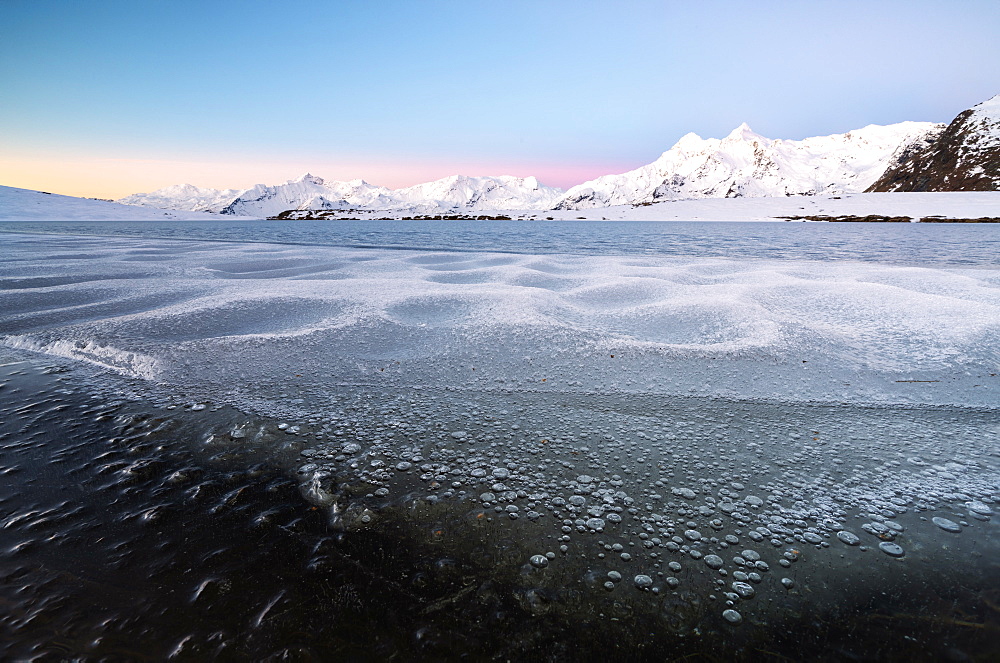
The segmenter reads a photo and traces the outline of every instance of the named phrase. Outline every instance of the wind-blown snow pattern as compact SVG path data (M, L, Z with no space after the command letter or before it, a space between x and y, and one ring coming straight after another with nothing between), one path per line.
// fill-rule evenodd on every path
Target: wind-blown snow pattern
M218 213L236 198L242 192L237 189L222 189L202 188L189 184L171 185L149 193L136 193L114 201L123 204L168 209L172 209Z
M723 139L703 139L690 132L653 163L623 174L604 176L570 188L557 204L557 209L578 209L699 198L765 197L863 192L884 172L895 156L916 141L942 130L943 124L905 122L886 126L871 125L848 133L794 140L772 140L756 134L744 123Z
M976 377L995 371L1000 330L1000 303L994 270L908 267L820 262L436 252L72 237L63 239L5 233L8 278L0 292L0 331L4 344L67 356L67 352L178 385L194 381L223 392L241 383L250 392L265 384L276 365L307 362L321 382L372 380L402 388L432 383L479 389L510 388L722 395L730 393L787 400L845 400L948 403L995 402L996 380ZM948 389L898 384L898 380L947 381ZM45 252L62 257L57 266Z

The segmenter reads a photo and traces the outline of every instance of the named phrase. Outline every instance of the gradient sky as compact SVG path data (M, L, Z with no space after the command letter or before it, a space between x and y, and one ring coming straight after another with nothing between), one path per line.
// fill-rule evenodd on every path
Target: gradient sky
M567 187L600 174L627 170L652 161L688 131L719 138L744 121L765 137L795 139L908 120L949 121L960 111L1000 92L1000 4L997 0L800 2L515 0L310 1L64 0L0 0L0 184L78 195L114 197L183 182L219 188L244 188L258 182L278 183L307 171L331 179L362 179L396 188L457 173L535 175L548 185Z

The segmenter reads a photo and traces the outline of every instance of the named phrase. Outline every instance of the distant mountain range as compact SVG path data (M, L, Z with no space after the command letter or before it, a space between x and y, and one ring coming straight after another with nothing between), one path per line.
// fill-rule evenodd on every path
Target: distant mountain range
M819 195L901 191L1000 191L1000 95L963 112L949 125L910 121L886 126L872 125L842 134L794 140L769 139L757 134L744 123L723 139L704 139L689 133L652 163L622 174L602 176L564 191L540 184L534 177L472 177L459 175L400 189L390 189L360 180L328 182L310 174L271 187L261 184L245 190L215 190L180 184L151 192L130 195L116 202L157 208L255 216L273 216L289 210L381 211L431 213L509 210L584 209L621 205L640 205L687 199Z
M489 177L452 176L435 181L395 190L369 184L363 180L325 182L322 178L307 174L278 186L258 185L241 193L219 211L225 214L272 216L287 210L344 210L357 209L407 211L429 213L453 210L483 210L548 209L561 194L560 190L543 186L534 177L522 178L509 176Z
M189 184L180 184L163 188L150 193L143 193L133 194L117 200L118 203L158 208L219 213L244 191L236 189L227 189L223 190L199 187Z
M116 201L120 203L175 209L208 211L226 214L258 216L273 216L287 210L374 210L437 213L458 210L468 211L487 210L550 209L562 194L561 190L542 185L533 177L522 178L509 176L485 177L453 176L396 190L370 184L362 180L328 182L321 178L308 173L283 184L271 186L260 184L243 191L222 191L185 185L170 187L147 194L134 194Z

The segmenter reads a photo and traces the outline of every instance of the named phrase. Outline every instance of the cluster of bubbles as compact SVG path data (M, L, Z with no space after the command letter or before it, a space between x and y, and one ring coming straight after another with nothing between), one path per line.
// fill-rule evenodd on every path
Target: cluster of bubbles
M453 503L516 531L526 550L525 567L545 574L561 564L582 576L606 567L598 586L615 593L623 583L651 596L680 591L686 583L724 606L720 613L727 623L742 623L746 605L762 592L797 592L806 576L793 567L808 549L812 556L881 552L889 559L905 558L909 549L922 550L935 531L956 534L989 522L1000 499L995 441L998 422L990 411L825 407L691 399L667 403L596 395L494 394L488 399L444 391L412 395L374 395L363 390L343 395L338 414L279 426L302 447L298 468L303 494L345 527L362 527L376 519L380 509L416 501ZM352 501L364 502L364 509L346 507Z

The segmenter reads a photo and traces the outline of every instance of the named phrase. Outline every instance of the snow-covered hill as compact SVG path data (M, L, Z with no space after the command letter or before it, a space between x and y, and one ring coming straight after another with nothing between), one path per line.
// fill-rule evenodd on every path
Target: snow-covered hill
M121 204L114 202L67 196L11 187L0 186L0 220L137 220L141 221L170 220L207 220L219 217L204 212L180 210L168 210Z
M957 191L1000 191L1000 94L959 114L935 140L906 155L873 184L869 191L884 192Z
M237 189L223 189L202 188L189 184L171 185L149 193L136 193L114 201L123 204L168 209L211 212L218 213L242 192Z
M905 122L886 126L871 125L848 133L794 140L773 140L757 135L744 123L723 139L703 139L690 132L653 163L623 174L603 176L569 189L557 204L556 209L580 209L626 204L640 204L672 200L705 198L760 197L851 193L864 191L883 173L896 156L913 144L935 135L943 129L943 124Z

